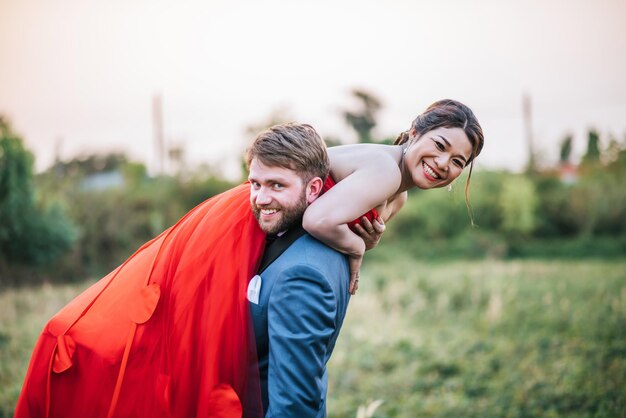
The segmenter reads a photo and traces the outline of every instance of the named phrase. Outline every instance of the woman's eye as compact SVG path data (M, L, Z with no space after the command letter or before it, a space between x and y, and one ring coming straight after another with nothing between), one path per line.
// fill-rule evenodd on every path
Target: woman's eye
M464 165L462 161L457 159L456 159L452 161L454 162L453 163L459 167L462 168L464 168Z
M435 141L436 146L440 151L444 151L445 149L445 147L441 142Z

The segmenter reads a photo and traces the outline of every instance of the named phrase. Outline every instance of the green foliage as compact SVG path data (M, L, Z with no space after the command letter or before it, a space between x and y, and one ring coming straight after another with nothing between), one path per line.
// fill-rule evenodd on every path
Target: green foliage
M66 218L60 204L56 202L44 202L37 198L33 182L33 156L23 145L21 138L14 134L6 121L0 119L0 257L5 263L40 265L49 263L57 258L71 246L75 238L75 232L71 222Z
M477 227L472 229L470 217L467 212L464 191L466 176L456 180L452 193L442 189L426 190L412 190L406 205L393 220L389 222L382 245L400 243L412 249L415 256L424 258L457 256L482 257L488 254L495 256L502 256L502 239L497 236L502 231L503 215L501 202L504 186L511 176L505 173L489 172L476 172L472 175L470 197L471 206Z
M502 230L507 234L527 236L534 231L536 224L535 210L538 203L538 199L534 185L530 179L524 176L511 176L503 185L499 201L503 219L502 226Z
M394 240L414 239L418 237L429 239L436 239L452 237L461 232L466 226L468 218L464 208L456 204L454 195L443 190L443 189L430 191L412 190L405 206L395 219L389 222L389 227L385 234L385 239Z
M567 163L569 162L572 150L572 143L573 139L571 135L569 135L565 137L561 143L560 147L559 160L561 164Z
M588 133L587 151L583 157L582 162L584 164L592 164L599 161L600 157L599 136L598 132L592 129Z
M578 234L580 228L579 221L573 212L571 204L572 188L563 184L557 177L534 177L535 185L539 199L537 209L537 224L535 236L538 238L559 237L564 238L569 238Z
M589 259L593 258L606 259L624 259L626 252L626 235L620 236L580 236L567 239L559 238L546 238L508 244L507 251L508 256L516 258L548 259Z
M66 163L59 162L50 171L39 176L38 183L47 198L66 202L68 212L78 229L77 243L72 250L56 264L49 280L66 281L82 280L86 277L100 277L114 269L142 245L156 236L175 223L189 210L208 198L233 186L233 184L209 174L193 173L185 178L163 176L149 179L144 165L128 161L126 157L114 154L109 156L89 156ZM85 180L101 172L91 170L95 166L100 167L107 172L120 172L123 179L123 184L102 188L92 188ZM98 161L108 161L108 164L92 164Z
M618 235L626 232L626 189L624 185L626 181L626 166L624 159L620 159L607 166L586 166L583 176L578 183L570 189L572 215L579 226L581 234L590 235Z
M186 212L208 198L233 186L232 183L211 177L193 178L184 180L168 177L160 177L152 179L146 178L136 184L128 183L123 187L104 190L88 190L71 187L63 191L65 198L72 202L71 215L80 229L78 244L71 253L63 261L63 266L58 271L66 277L59 277L60 280L79 279L86 277L104 275L119 265L144 243L150 240L178 221Z

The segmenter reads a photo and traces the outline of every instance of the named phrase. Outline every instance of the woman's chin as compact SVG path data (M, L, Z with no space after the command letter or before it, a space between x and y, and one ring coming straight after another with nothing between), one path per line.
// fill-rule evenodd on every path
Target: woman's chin
M414 182L415 186L421 189L426 190L443 187L444 185L431 181L427 179L419 179L421 180Z

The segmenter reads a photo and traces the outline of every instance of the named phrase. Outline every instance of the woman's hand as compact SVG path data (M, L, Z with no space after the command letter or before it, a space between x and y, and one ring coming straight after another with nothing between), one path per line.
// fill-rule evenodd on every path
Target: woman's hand
M354 295L358 289L359 281L360 268L362 263L363 258L363 254L359 255L353 255L349 257L350 274L350 278L349 291L351 295Z
M380 216L371 222L366 217L362 217L359 224L354 225L356 235L360 237L365 244L365 251L369 250L377 246L385 230L385 225L383 220ZM352 295L354 295L358 289L360 273L360 269L363 258L363 254L358 255L351 255L349 259L350 269L350 283L349 290Z
M365 243L366 251L371 249L377 246L386 228L383 219L379 215L372 223L366 217L362 217L360 223L354 226L355 232L358 236L362 238Z

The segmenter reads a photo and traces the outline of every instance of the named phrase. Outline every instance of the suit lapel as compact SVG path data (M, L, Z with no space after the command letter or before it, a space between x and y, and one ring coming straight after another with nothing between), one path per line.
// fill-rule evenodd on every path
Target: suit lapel
M291 228L281 236L279 237L272 243L266 247L259 269L259 273L261 273L274 261L296 240L306 233L299 222L297 225Z

